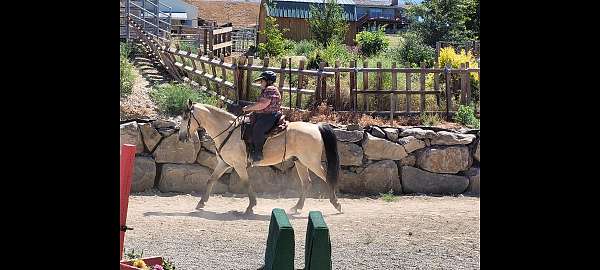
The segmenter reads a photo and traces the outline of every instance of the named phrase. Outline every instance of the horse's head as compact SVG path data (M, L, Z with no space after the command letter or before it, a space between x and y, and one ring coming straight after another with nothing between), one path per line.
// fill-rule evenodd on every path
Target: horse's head
M201 125L201 120L197 113L194 109L196 108L191 100L188 99L185 110L183 114L182 121L179 131L179 141L183 142L187 142L190 138L190 134L194 134Z

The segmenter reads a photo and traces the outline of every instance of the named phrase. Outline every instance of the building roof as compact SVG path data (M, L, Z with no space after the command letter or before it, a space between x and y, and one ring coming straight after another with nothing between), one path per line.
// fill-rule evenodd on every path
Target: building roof
M310 5L322 5L323 1L321 0L275 0L275 7L268 7L268 14L273 17L296 18L306 19L310 18ZM344 18L348 21L356 21L356 9L353 0L337 0L342 5Z

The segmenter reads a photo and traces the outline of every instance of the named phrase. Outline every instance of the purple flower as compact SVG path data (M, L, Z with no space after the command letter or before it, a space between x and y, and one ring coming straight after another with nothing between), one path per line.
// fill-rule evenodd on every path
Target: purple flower
M151 270L163 270L165 269L161 266L163 265L154 265L153 269Z

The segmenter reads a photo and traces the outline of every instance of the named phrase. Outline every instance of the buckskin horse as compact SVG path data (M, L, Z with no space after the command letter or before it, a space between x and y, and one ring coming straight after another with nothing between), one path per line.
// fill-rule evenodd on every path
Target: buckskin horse
M340 169L340 164L335 133L329 125L303 122L290 122L284 131L268 138L263 149L263 159L254 166L267 166L279 164L284 160L293 160L300 180L300 197L296 205L289 210L295 213L303 207L306 195L306 183L310 182L309 169L328 184L330 203L341 213L341 206L337 199L335 191ZM179 141L187 141L201 126L206 132L213 139L217 148L218 163L208 181L203 194L196 208L200 211L208 200L215 182L231 167L236 171L242 183L248 189L249 205L244 213L253 214L253 208L256 204L256 195L249 180L247 169L248 165L246 144L241 137L240 118L222 109L210 105L194 103L188 99L179 132ZM321 159L323 148L326 152L327 169L322 166Z

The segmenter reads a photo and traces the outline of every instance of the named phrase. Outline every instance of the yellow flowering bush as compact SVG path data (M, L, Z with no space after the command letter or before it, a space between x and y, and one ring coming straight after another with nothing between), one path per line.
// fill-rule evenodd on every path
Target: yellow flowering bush
M470 68L478 68L478 64L471 51L467 52L464 49L457 53L452 47L441 48L439 53L438 62L440 67L444 68L448 62L452 68L460 68L460 65L468 62ZM472 73L471 76L474 79L478 81L480 77L476 73Z

